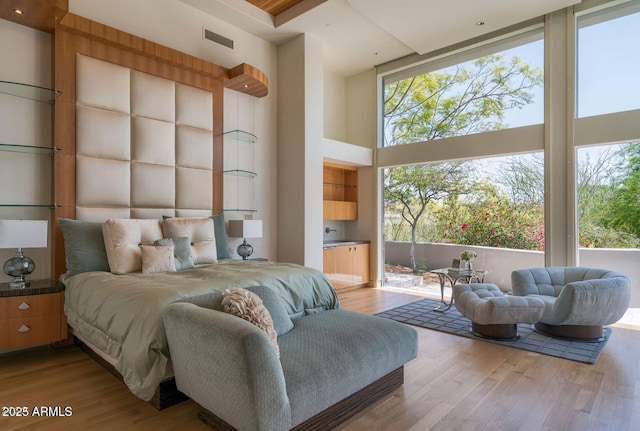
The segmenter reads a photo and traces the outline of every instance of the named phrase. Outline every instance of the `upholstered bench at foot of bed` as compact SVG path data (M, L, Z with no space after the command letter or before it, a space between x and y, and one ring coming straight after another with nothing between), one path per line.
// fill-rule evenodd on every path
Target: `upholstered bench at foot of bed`
M453 295L454 303L459 312L472 321L472 330L474 334L493 339L517 339L517 323L534 323L538 321L544 312L544 302L538 298L528 297L505 296L495 284L485 283L456 284L453 289Z
M178 388L206 410L199 416L207 423L219 429L278 431L293 429L330 429L381 397L401 386L403 382L403 365L417 356L417 332L411 327L384 318L337 309L320 311L295 319L293 329L278 337L279 358L265 333L249 322L223 312L178 302L167 307L164 318Z

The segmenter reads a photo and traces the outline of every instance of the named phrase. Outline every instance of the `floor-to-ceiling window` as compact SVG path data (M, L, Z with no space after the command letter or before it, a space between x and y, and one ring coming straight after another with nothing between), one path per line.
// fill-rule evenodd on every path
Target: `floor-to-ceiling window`
M577 213L579 236L579 260L581 264L607 265L609 261L627 262L630 269L640 256L640 159L640 127L637 122L640 106L640 82L637 77L640 69L640 1L615 2L609 7L577 12L576 49L576 116Z
M461 253L458 246L474 246L481 266L491 265L491 248L513 248L540 252L544 250L544 203L543 159L539 150L543 149L544 85L543 67L544 51L543 30L540 22L511 35L506 35L468 50L439 58L403 72L386 76L383 81L383 146L390 151L399 146L405 147L406 159L384 169L384 234L386 263L406 265L416 272L446 266ZM407 247L397 247L391 243L404 243ZM503 259L493 255L495 261Z
M532 229L527 234L542 241L538 250L545 249L542 260L524 259L521 265L554 264L605 266L626 272L640 281L640 271L624 262L638 259L634 236L630 233L633 216L629 198L636 191L635 174L640 168L635 151L640 141L640 82L636 78L640 65L640 32L640 1L589 0L542 18L546 40L542 41L542 27L521 29L518 35L503 35L466 49L457 48L451 55L423 56L420 63L411 68L394 70L393 65L380 67L381 123L377 165L386 191L391 183L397 189L401 177L419 184L419 170L437 170L438 166L455 165L467 173L464 184L473 184L471 191L455 189L444 197L431 200L422 213L409 209L411 205L420 209L420 198L404 206L398 194L387 193L382 218L385 222L383 240L427 241L434 243L446 233L449 242L480 243L479 239L502 238L486 219L472 231L467 216L493 215L508 207L507 202L522 203L519 197L528 195L532 202L542 202L546 238ZM414 265L433 267L445 264L459 248L444 248L445 252L415 253ZM486 265L504 263L503 245L507 242L500 240L486 248ZM532 225L504 216L504 224L514 227ZM519 212L512 208L513 214L538 215L540 206ZM446 227L433 217L437 213L447 216L450 222ZM476 183L482 176L491 187L485 189ZM594 255L596 249L613 252L612 256ZM429 181L422 189L430 191L439 182ZM538 70L545 70L544 83L535 77ZM491 169L490 160L499 156L499 166ZM490 79L494 69L506 73ZM411 216L415 223L415 234L412 238ZM523 242L521 236L506 233ZM543 188L554 196L544 196ZM505 62L495 69L496 61ZM518 57L510 61L509 53Z

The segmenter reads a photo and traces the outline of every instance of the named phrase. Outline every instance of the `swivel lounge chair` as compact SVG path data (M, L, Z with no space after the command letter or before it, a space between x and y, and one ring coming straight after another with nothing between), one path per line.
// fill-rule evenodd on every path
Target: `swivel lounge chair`
M630 279L623 274L608 270L582 267L549 267L517 270L511 273L513 295L538 297L545 302L545 309L539 321L534 324L535 329L542 333L561 338L578 339L584 341L599 341L603 335L603 326L617 322L624 314L630 304L631 290Z

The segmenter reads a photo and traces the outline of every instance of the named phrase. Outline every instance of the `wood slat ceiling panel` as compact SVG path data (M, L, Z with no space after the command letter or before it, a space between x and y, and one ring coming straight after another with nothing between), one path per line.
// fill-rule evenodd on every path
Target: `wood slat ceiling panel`
M270 14L276 16L303 1L304 0L245 0L248 2Z

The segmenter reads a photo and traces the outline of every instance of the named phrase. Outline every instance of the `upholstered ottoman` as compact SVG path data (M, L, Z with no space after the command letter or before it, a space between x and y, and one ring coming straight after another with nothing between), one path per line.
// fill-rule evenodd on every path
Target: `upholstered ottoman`
M470 283L453 286L453 297L454 303L459 312L472 321L472 332L477 335L494 339L517 339L517 323L534 323L538 321L544 312L545 306L543 301L539 298L529 297L505 296L496 285L488 283Z

